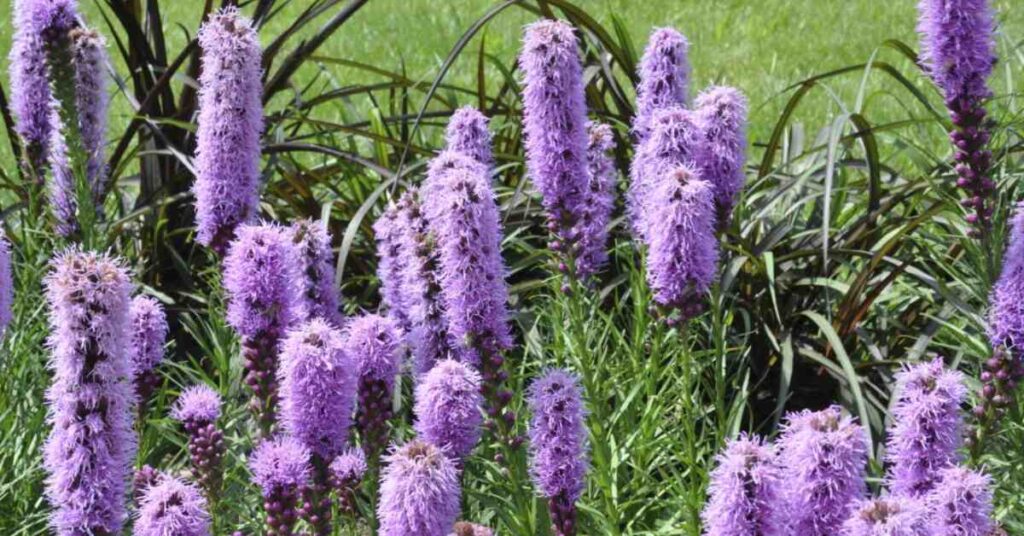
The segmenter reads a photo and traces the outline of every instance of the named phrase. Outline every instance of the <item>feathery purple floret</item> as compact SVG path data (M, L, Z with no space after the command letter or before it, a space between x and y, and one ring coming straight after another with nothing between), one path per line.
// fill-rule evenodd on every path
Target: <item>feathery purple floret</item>
M0 340L3 336L13 318L14 282L12 268L11 247L3 230L0 230Z
M298 517L298 503L301 490L309 482L311 474L310 459L311 452L296 439L288 436L279 436L262 442L253 452L249 461L253 481L261 488L266 512L265 524L269 532L285 535L290 535Z
M216 422L220 415L221 407L221 400L219 394L206 384L197 384L184 389L170 412L171 416L176 420L183 423L189 421L206 424Z
M842 524L849 516L856 502L864 498L867 490L865 482L868 448L863 429L848 416L843 416L839 407L833 406L817 412L805 411L790 414L777 444L779 449L778 465L787 471L786 500L791 533L806 536L831 536L839 532Z
M651 122L658 111L675 106L685 106L688 92L689 65L687 56L689 44L686 38L673 28L659 28L652 33L639 65L639 84L637 88L636 111L632 127L638 146L642 144L649 132Z
M444 360L437 363L417 384L415 392L415 429L419 438L440 447L457 460L464 460L477 444L481 435L482 416L481 411L482 400L480 375L466 364L451 360Z
M126 271L118 261L105 255L69 249L53 260L53 270L46 279L51 329L48 345L51 353L52 384L46 396L49 407L48 421L53 429L44 448L44 466L49 474L46 492L53 509L51 520L58 534L120 533L125 517L124 499L136 448L132 417L134 404L131 380L132 368L129 358L129 311L132 286Z
M336 326L341 326L342 320L339 307L339 293L334 284L334 269L330 235L324 225L309 219L303 219L292 224L291 229L299 260L299 269L302 284L296 312L297 319L310 320L316 318L322 318Z
M210 536L210 517L207 510L207 504L199 490L195 486L177 478L162 475L155 484L148 487L142 495L141 503L134 529L135 536Z
M384 536L446 536L452 528L460 512L460 488L458 472L454 464L437 446L421 441L413 441L395 449L386 459L387 464L381 473L380 498L377 511L380 524L379 535Z
M660 199L654 192L660 182L679 166L684 165L695 171L700 171L700 163L704 157L704 139L693 113L676 106L657 111L651 121L651 130L644 142L639 145L630 168L630 183L627 195L627 213L634 235L642 241L650 240L649 219L653 204Z
M193 187L199 242L221 252L234 235L236 227L251 220L258 214L259 192L260 138L263 128L261 70L261 51L258 37L250 21L241 15L237 7L228 7L209 17L199 32L199 44L203 51L199 98L199 114L197 120L196 179Z
M357 425L362 437L362 445L368 457L374 462L387 443L388 437L388 422L392 415L392 399L394 383L400 369L403 342L401 330L392 318L371 314L366 314L349 321L346 333L345 351L355 365L355 370L358 375L357 391L358 395Z
M59 118L55 120L55 129L49 144L48 165L52 172L52 179L48 186L48 199L51 209L56 221L55 229L58 235L65 238L72 237L79 230L78 213L78 197L76 180L68 154L68 148L64 137L61 132L62 128Z
M652 192L647 225L649 242L647 278L656 302L663 306L680 310L684 318L692 317L699 311L703 296L713 283L718 263L718 243L714 233L715 217L712 185L700 179L690 167L683 165L670 172Z
M702 179L711 183L714 188L718 224L719 228L725 227L730 219L738 196L745 183L744 169L746 154L747 99L738 89L724 86L715 86L703 91L695 101L697 125L704 137L704 153L699 162Z
M346 354L342 334L322 318L316 318L298 327L285 338L281 346L281 363L278 374L281 392L280 416L284 429L327 463L342 452L346 445L355 400L356 372L351 358Z
M451 118L446 129L446 149L467 155L490 170L493 166L493 157L491 145L491 136L488 126L488 119L480 112L472 107L467 106L457 109Z
M843 525L841 536L933 536L928 529L928 512L919 501L911 499L889 497L862 501L853 510L850 516Z
M523 127L529 176L542 197L542 203L548 214L549 224L563 247L571 252L576 244L572 229L578 220L588 183L587 156L586 107L581 64L577 49L577 39L568 23L557 20L541 20L526 27L519 63L524 73L523 102Z
M188 447L195 478L211 500L216 501L220 490L223 472L222 463L225 447L222 430L217 427L217 421L221 412L221 400L219 394L206 384L198 384L186 388L181 394L171 410L171 416L182 424L188 436Z
M966 395L962 374L954 370L946 370L940 357L930 362L920 363L907 368L897 375L897 390L900 394L891 411L894 422L887 446L887 461L891 464L889 478L890 493L918 498L932 489L941 469L960 460L958 450L963 444L961 408Z
M144 413L151 395L160 383L160 378L155 369L164 356L164 347L168 332L166 316L163 305L152 297L141 295L133 298L130 310L131 333L130 360L132 364L135 389L141 417Z
M330 470L333 477L341 482L357 483L362 480L368 468L363 450L351 448L346 450L335 458L330 465Z
M775 464L774 453L771 446L766 444L759 437L743 435L727 444L724 451L717 456L717 466L710 475L709 499L702 516L705 528L704 536L735 536L746 535L769 536L789 536L784 527L785 515L781 510L782 503L780 499L783 483L781 472Z
M78 130L82 147L86 153L86 177L92 191L94 203L99 203L106 188L107 171L104 153L109 103L106 43L103 37L96 31L82 28L71 31L72 61L75 72L76 109L78 113Z
M373 224L378 262L377 274L380 281L381 302L387 313L395 319L403 330L410 331L412 325L409 308L413 298L406 295L407 288L405 281L410 265L415 262L412 252L403 247L403 235L412 232L404 221L400 204L390 204Z
M578 238L576 265L576 274L580 279L585 281L599 272L608 261L608 233L615 201L616 172L611 153L615 146L612 129L608 125L597 123L589 123L588 128L589 141L588 152L589 186L586 193L580 220L577 224L575 233Z
M927 497L926 502L928 509L932 514L930 523L933 536L988 536L993 532L992 509L992 496L989 477L959 466L951 466L942 471L934 489Z
M1008 245L1003 256L1002 270L990 296L990 307L987 332L992 348L1003 347L1010 349L1011 353L1017 354L1019 349L1024 349L1024 205L1019 204L1015 208L1011 223L1011 230Z

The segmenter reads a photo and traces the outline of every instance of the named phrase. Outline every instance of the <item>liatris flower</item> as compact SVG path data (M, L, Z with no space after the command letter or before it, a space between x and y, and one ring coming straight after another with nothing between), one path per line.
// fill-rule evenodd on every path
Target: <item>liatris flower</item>
M638 146L630 171L630 183L627 195L627 213L634 235L642 241L650 241L648 220L655 202L660 199L653 192L661 181L680 165L684 165L696 171L700 170L700 163L704 158L705 151L703 134L697 124L694 114L679 107L670 107L655 114L651 122L651 130L644 142Z
M452 533L448 536L494 536L494 532L490 528L480 525L463 521L455 523Z
M149 400L154 390L159 386L160 378L155 369L164 356L164 347L168 332L168 325L163 305L152 297L141 295L133 298L130 309L131 335L130 358L132 364L136 397L138 401L140 421L144 415Z
M662 306L680 311L681 319L668 318L670 323L697 315L702 305L702 298L713 282L718 264L718 244L714 232L715 217L712 186L683 164L669 173L652 192L648 229L649 244L647 278L656 302Z
M490 170L493 166L493 157L491 145L491 135L488 129L488 119L473 107L466 106L458 109L451 117L446 130L446 149L467 155Z
M330 235L323 225L308 219L294 222L291 227L294 242L298 251L302 285L301 295L298 303L297 318L307 320L322 318L338 327L343 323L339 308L339 293L334 284L335 271L333 267Z
M381 474L380 498L377 511L380 524L379 532L380 536L447 536L460 513L460 489L458 472L453 463L437 446L421 441L413 441L395 449L385 460L387 464Z
M529 389L528 403L532 416L529 427L530 449L530 468L535 484L543 496L548 499L554 532L559 536L573 536L576 532L576 502L584 489L588 462L587 434L585 424L586 412L580 387L576 377L560 369L551 369L534 382Z
M894 421L887 446L887 459L890 464L889 487L891 493L898 496L920 497L932 489L941 469L959 461L958 449L962 446L962 418L960 409L966 395L962 374L954 370L946 370L940 357L931 362L921 363L907 368L897 375L897 390L900 394L891 411Z
M791 533L803 536L830 536L837 534L859 500L863 499L867 491L865 481L868 449L862 428L849 417L842 416L840 408L834 406L818 412L804 411L789 415L782 434L777 443L779 450L778 465L786 470L786 503Z
M772 449L758 437L743 436L729 442L722 453L717 456L717 467L712 471L709 489L709 500L702 514L706 536L737 536L741 535L780 536L788 535L784 526L785 514L780 511L782 478L779 470L776 466Z
M220 416L221 400L218 394L211 388L204 384L197 384L184 390L171 411L172 417L183 425L188 435L188 446L195 478L213 503L220 492L223 472L222 462L225 451L223 433L217 426L217 420Z
M393 389L400 365L402 336L396 322L392 319L373 314L367 314L350 321L347 330L346 352L356 365L356 371L359 377L357 390L358 394L357 427L361 435L363 448L372 464L388 441Z
M632 127L638 146L642 144L648 134L651 122L658 111L675 106L685 106L688 92L689 65L687 56L689 44L684 36L672 28L654 29L639 65L639 84L637 88L636 111Z
M941 471L934 489L926 498L926 505L931 514L931 534L938 536L988 536L994 531L994 524L991 517L992 509L992 497L989 480L986 476L959 466L951 466Z
M210 524L210 517L207 510L207 503L197 488L191 484L173 477L163 476L143 493L137 519L134 526L134 535L139 536L207 536L211 535Z
M696 122L704 137L704 156L699 163L702 178L714 186L718 228L724 228L730 219L739 193L745 182L744 167L746 156L747 99L739 90L730 87L716 86L705 90L696 99Z
M72 238L81 230L78 219L78 196L76 180L68 154L68 148L64 138L59 131L62 127L58 119L55 132L51 139L49 147L49 167L52 171L52 179L48 187L48 200L56 222L55 229L58 235L65 238Z
M11 248L2 230L0 230L0 341L13 318L14 282L12 270Z
M355 494L359 487L368 468L364 452L360 449L355 448L347 450L332 461L329 467L332 487L337 491L339 499L339 510L347 515L352 515L355 511Z
M956 170L959 176L957 183L969 196L962 203L974 212L968 215L968 221L976 226L975 232L987 229L991 215L990 198L996 185L990 177L991 153L986 147L990 137L991 121L987 120L984 102L992 94L986 83L996 63L993 14L987 0L920 0L919 5L920 17L917 29L922 38L921 62L943 94L955 128L950 135L955 151Z
M203 52L200 82L196 159L196 181L193 188L197 221L199 242L222 254L234 235L236 227L254 218L258 214L259 192L260 139L263 128L261 70L261 53L258 37L250 21L241 15L236 7L227 7L207 19L199 33L199 43Z
M898 498L883 498L877 499L865 500L855 507L850 517L844 523L842 529L842 536L932 536L928 529L928 512L920 502L914 499Z
M373 224L378 262L377 274L380 281L381 304L405 332L411 331L412 322L409 317L409 303L412 299L406 296L406 286L404 282L408 265L414 262L412 252L403 248L402 235L413 231L403 225L401 210L398 204L391 204Z
M576 274L581 280L586 281L602 269L608 260L607 242L608 238L608 230L614 208L616 178L614 164L610 153L615 147L612 129L607 125L591 122L588 126L589 141L588 152L589 186L576 230L578 241L578 255L576 259Z
M105 71L107 62L106 43L102 36L93 30L81 28L70 33L72 60L75 71L76 106L78 114L78 127L81 144L87 155L86 166L86 177L91 187L94 204L100 204L106 188L106 165L104 155L105 140L109 102L107 83L108 77Z
M992 348L1004 347L1010 349L1011 353L1015 354L1024 349L1024 204L1020 204L1015 207L1008 244L1003 257L1002 271L991 293L987 333ZM1020 358L1023 354L1014 356Z
M548 214L549 225L556 238L553 249L565 248L570 254L574 251L576 239L572 231L579 219L581 206L588 188L586 114L585 98L581 64L577 50L577 40L570 25L562 21L541 20L526 27L519 64L524 73L523 102L523 128L526 140L527 168L531 179L542 197L542 203Z
M265 436L269 434L275 418L277 395L276 373L278 342L295 319L298 299L295 282L300 278L290 236L285 229L273 224L241 225L224 261L224 286L228 295L227 320L242 338L246 372L245 380L253 392L254 397L251 406Z
M467 365L453 360L445 360L438 363L418 382L415 393L415 410L416 418L415 429L419 438L442 448L460 464L469 454L480 440L482 419L481 410L482 398L480 393L481 383L480 375Z
M132 496L137 506L141 503L142 496L149 487L155 485L158 480L162 475L158 470L147 464L136 470L133 476L132 489Z
M290 536L297 520L299 495L303 486L307 485L310 477L310 451L298 441L288 436L282 436L263 441L253 452L249 461L253 481L261 488L266 512L266 525L268 533L280 536Z
M125 270L118 261L105 255L71 249L57 256L46 280L51 330L49 341L53 382L47 394L51 432L44 449L44 465L49 475L46 492L53 508L52 522L58 534L119 534L125 518L124 500L136 447L133 420L134 399L131 381L132 369L128 354L129 342L129 311L132 286Z

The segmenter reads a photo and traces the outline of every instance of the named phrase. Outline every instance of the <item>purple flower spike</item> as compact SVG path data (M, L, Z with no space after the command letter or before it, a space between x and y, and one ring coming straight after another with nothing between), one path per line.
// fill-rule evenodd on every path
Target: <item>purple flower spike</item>
M107 172L104 151L106 141L107 117L109 102L106 43L102 36L92 29L74 29L70 35L72 47L72 60L75 71L76 104L79 116L78 123L82 146L87 155L86 176L92 190L94 203L99 204L106 189Z
M581 64L577 50L578 44L572 26L563 21L541 20L526 27L519 63L524 73L523 102L523 125L529 176L542 197L542 203L548 214L549 221L557 239L571 252L576 247L572 229L579 220L581 207L588 188L586 108Z
M615 202L616 172L611 153L615 146L612 129L607 125L592 122L588 126L589 141L588 148L589 186L586 194L586 198L575 233L578 238L578 255L576 259L576 275L585 282L599 272L608 261L608 233Z
M301 489L308 483L310 476L310 451L298 441L290 437L283 436L263 441L253 452L249 461L253 481L261 488L266 512L266 526L268 533L280 536L291 536L298 516L298 502Z
M985 232L989 227L992 209L990 200L996 185L990 177L991 153L986 147L991 135L991 123L983 104L992 94L986 83L996 63L993 13L987 0L920 0L918 7L920 14L918 29L922 39L921 62L943 94L954 126L950 136L953 145L958 176L957 184L968 196L961 202L970 212L967 217L974 234Z
M43 451L44 465L48 473L46 493L53 508L51 519L57 534L119 534L126 516L124 500L136 449L136 438L133 428L134 395L131 382L132 368L129 357L129 313L132 285L125 269L117 260L102 254L69 249L53 260L53 270L46 278L47 298L49 303L51 333L48 342L53 379L46 396L49 407L48 420L52 430Z
M636 114L633 123L633 131L639 147L647 137L651 122L658 111L675 106L686 106L689 79L688 40L680 33L670 27L653 30L639 66L639 76L640 82L637 88Z
M12 268L11 247L5 236L4 232L0 229L0 341L13 318L14 282Z
M877 499L865 500L855 507L851 515L843 525L841 535L846 536L932 536L928 529L928 513L923 504L914 499L896 498Z
M418 437L439 447L455 458L458 464L468 456L480 439L482 422L481 407L482 403L480 375L467 365L453 360L445 360L439 362L422 378L415 391L416 430Z
M222 254L235 233L236 227L253 219L259 211L260 139L263 128L261 70L261 51L258 37L250 21L244 17L236 7L226 7L208 18L199 31L199 43L203 52L200 84L196 158L196 181L193 187L199 242Z
M402 350L402 335L394 319L368 314L351 320L347 328L345 348L348 355L354 362L359 377L357 390L358 394L357 427L360 432L367 457L373 464L388 441L389 423L392 413L392 398L394 382L399 372Z
M830 536L837 534L859 500L863 499L867 491L865 481L868 450L863 429L848 416L843 416L838 405L818 412L804 411L790 414L777 444L779 449L778 465L786 470L786 511L789 512L791 533L803 536Z
M585 426L586 412L581 388L575 375L558 369L551 369L529 387L528 402L532 416L529 427L531 472L535 485L548 500L554 531L557 536L573 536L576 532L576 503L586 485L585 481L589 463L588 456L587 430Z
M415 264L415 254L411 249L406 247L403 241L404 235L414 232L408 226L407 216L403 214L399 204L390 204L373 225L378 263L377 275L381 283L380 287L381 301L388 314L393 317L402 329L407 332L412 329L409 308L414 298L407 296L407 290L412 293L413 289L405 284L410 264ZM411 275L417 275L415 271Z
M989 477L962 467L952 466L941 471L934 490L926 497L927 508L932 514L931 523L932 535L941 536L951 535L960 536L988 536L993 534L994 524L992 518L992 496Z
M891 410L894 422L887 446L887 460L890 464L889 487L891 493L898 496L918 497L928 493L934 486L939 470L959 461L963 430L960 408L966 396L962 374L954 370L946 370L940 357L930 362L917 364L907 368L897 375L897 391L901 394Z
M207 504L202 495L195 486L176 478L163 476L143 493L137 519L135 523L134 532L135 536L210 536L210 517L207 510Z
M779 511L783 504L781 499L782 479L771 448L758 437L743 436L729 442L723 452L717 458L717 466L711 474L708 503L702 515L705 526L705 536L734 536L738 535L787 536L784 524L785 515Z
M133 298L130 309L131 337L130 358L133 366L135 391L138 400L140 420L144 415L151 395L159 385L161 380L155 369L164 356L164 348L168 332L168 325L163 305L152 297L141 295Z
M466 106L458 109L452 116L446 130L446 149L467 155L490 170L493 166L493 157L491 145L491 135L488 129L488 119L481 113L473 107Z
M322 224L309 219L303 219L292 224L293 240L298 250L302 285L301 295L298 303L297 318L307 320L322 318L340 328L342 321L339 306L339 293L334 284L335 275L330 235Z
M653 193L661 181L681 164L697 171L701 170L700 163L704 158L705 149L704 136L696 122L695 114L678 107L671 107L656 113L652 119L650 134L638 148L630 169L630 183L627 195L627 214L635 236L642 241L649 241L649 222L646 216L650 216L656 201L663 200Z
M718 258L718 242L714 233L715 225L713 190L709 183L699 179L692 169L683 165L669 173L652 193L652 200L656 200L649 208L649 240L647 277L656 302L665 307L679 310L683 319L693 317L699 312L704 295L710 288L717 272Z
M463 521L455 523L452 533L448 536L494 536L494 532L490 528L480 525Z
M291 237L285 228L270 223L240 226L224 261L224 284L228 297L227 321L241 335L246 367L245 381L253 392L252 410L259 421L264 435L268 435L275 419L277 399L277 384L276 379L278 342L296 318L298 297L295 284L300 278Z
M696 100L696 121L705 138L705 155L699 162L702 178L714 185L718 224L718 228L724 228L730 219L739 194L745 183L744 169L747 143L746 136L747 112L747 100L743 93L734 88L718 86L709 88L700 94Z
M458 471L451 460L437 446L421 441L413 441L395 449L385 460L387 464L381 473L380 499L377 513L380 524L379 535L384 536L448 536L460 512L460 488Z
M171 416L183 425L189 438L189 452L194 473L198 482L212 502L216 501L221 488L223 470L222 462L225 451L223 432L218 428L216 423L221 411L221 400L216 391L204 384L198 384L185 389L172 409Z
M990 296L990 309L987 332L992 348L1005 347L1011 349L1011 353L1018 354L1020 349L1024 349L1024 205L1017 205L1011 223L1011 231L1008 244L1003 257L1002 270Z
M332 486L338 493L340 511L349 517L355 513L355 494L360 486L368 468L364 452L357 448L351 448L335 458L329 466Z

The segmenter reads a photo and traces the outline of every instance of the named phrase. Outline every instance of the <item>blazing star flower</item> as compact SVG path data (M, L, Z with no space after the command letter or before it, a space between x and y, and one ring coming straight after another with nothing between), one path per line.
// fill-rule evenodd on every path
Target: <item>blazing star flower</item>
M404 281L408 265L413 262L412 258L413 252L405 249L402 242L403 235L412 231L404 227L402 210L398 204L390 204L373 225L378 263L377 275L381 283L380 287L381 301L388 314L394 318L405 332L411 331L412 325L408 308L413 298L405 295L407 288Z
M804 411L790 414L777 444L779 449L778 465L787 471L785 491L791 533L803 536L831 536L837 534L859 500L863 499L867 492L865 480L868 449L862 428L849 417L842 415L839 407L833 406L818 412Z
M358 399L357 426L362 436L363 446L368 458L374 461L388 441L388 423L392 415L391 407L394 383L399 372L402 350L402 333L393 319L373 314L367 314L350 321L346 334L345 351L355 364L355 370L359 377L357 387Z
M578 254L576 260L576 274L584 282L598 273L608 261L607 243L609 227L615 202L616 172L611 154L615 145L612 130L607 124L591 123L588 127L589 140L588 149L589 183L585 201L575 233L578 238Z
M578 44L572 26L563 21L541 20L526 27L519 63L524 73L523 98L523 122L528 172L531 180L542 196L542 203L548 214L549 224L556 237L571 252L576 243L571 229L579 220L581 206L588 188L586 108L581 64L577 50Z
M51 520L57 534L120 534L126 515L124 501L136 448L136 438L133 428L132 368L129 357L129 313L132 285L124 267L115 259L98 253L69 249L53 260L53 269L46 279L51 331L48 343L53 380L46 396L49 405L48 420L52 430L44 448L43 463L48 475L46 492L53 509Z
M11 248L2 230L0 230L0 340L2 338L13 317L12 317L14 294L14 282L12 270Z
M712 471L709 489L709 500L702 514L705 527L705 536L734 536L738 535L787 536L784 524L785 514L779 511L782 505L781 490L783 482L780 470L775 464L774 453L759 437L742 436L726 444L725 450L717 457L717 467Z
M140 418L144 415L150 396L160 383L160 377L156 372L155 368L163 358L168 331L168 325L163 305L152 297L141 295L132 299L130 311L131 333L131 343L129 353L133 369L136 396L138 400Z
M301 274L301 291L297 306L297 318L307 320L322 318L336 326L341 326L342 322L339 306L339 293L334 284L335 271L332 259L331 236L322 224L306 219L294 222L291 227L294 242L298 251L299 267Z
M712 185L703 180L690 168L684 165L673 170L653 191L648 225L649 241L647 278L656 302L665 307L680 310L683 319L692 317L699 311L703 296L713 283L717 270L719 252L714 230L715 222Z
M901 394L892 409L893 425L887 446L887 460L890 465L889 483L890 493L918 498L933 489L940 469L960 461L958 450L962 445L962 419L960 408L966 396L962 373L954 370L946 370L940 357L933 361L910 366L897 375L897 391Z
M994 525L991 517L992 511L992 496L989 477L959 466L951 466L941 471L933 491L925 498L927 507L931 514L931 535L980 536L987 536L993 533Z
M220 491L222 479L222 461L225 450L223 433L215 424L221 413L221 399L217 392L205 384L197 384L184 389L171 411L171 416L183 425L189 437L188 447L195 476L201 486L212 501Z
M1018 205L1012 218L1010 238L1003 258L1002 271L990 295L990 309L987 329L989 341L994 348L1005 347L1018 354L1018 349L1024 349L1024 205Z
M480 439L482 422L481 407L483 400L480 392L481 378L477 372L465 364L452 360L445 360L438 363L418 382L415 393L415 413L417 418L415 427L418 437L441 448L460 462L468 456Z
M93 202L99 205L105 192L107 174L104 152L109 103L108 76L105 71L108 60L106 50L106 43L102 36L93 30L81 28L71 31L72 61L75 72L76 105L79 116L78 125L81 144L87 155L86 176L93 193Z
M210 517L207 511L207 503L198 489L194 486L177 478L163 476L142 494L140 507L134 529L135 536L210 536Z
M380 536L447 536L460 512L460 489L458 471L451 460L437 446L421 441L413 441L397 448L385 458L386 464L381 474L380 495L377 512L380 525L379 532Z
M237 7L226 7L209 17L200 30L199 41L202 52L197 128L196 179L193 189L196 200L196 212L199 242L221 253L234 236L236 227L253 219L258 214L259 194L260 137L263 129L261 70L261 52L258 37L251 21L242 16Z
M653 30L639 66L639 84L637 88L636 111L633 123L633 130L638 146L642 144L649 132L651 122L658 111L675 106L685 106L688 92L689 74L688 52L689 44L686 38L673 28L660 28Z
M268 532L279 534L290 534L298 518L297 505L301 488L306 485L310 477L310 451L298 441L288 436L281 436L261 442L253 452L249 462L253 480L262 490L266 512L266 525Z
M928 513L923 504L913 499L891 498L874 499L862 501L854 508L852 514L844 523L841 532L842 536L931 536L928 527Z
M491 145L491 135L488 129L488 119L473 107L465 106L455 111L450 120L446 130L446 149L467 155L490 170L493 166L493 157Z
M329 467L332 486L338 493L340 511L348 515L353 515L355 511L355 494L361 483L368 468L364 452L360 449L355 448L347 450L332 461Z
M224 261L224 286L228 296L227 321L241 335L244 351L246 372L245 381L253 391L254 399L252 407L263 429L264 434L268 434L274 421L277 396L276 374L278 342L296 318L298 295L295 282L301 280L290 235L285 228L270 223L240 226Z
M584 406L582 391L577 378L570 373L557 369L551 369L529 387L528 403L532 416L529 428L531 473L536 486L543 496L547 498L555 532L560 536L571 536L575 534L576 524L576 511L575 504L583 491L589 462L588 457L587 430L585 426L586 410Z
M709 88L700 94L696 100L696 122L704 137L705 152L699 163L702 178L714 186L718 223L719 228L725 227L730 218L739 193L745 182L744 167L746 156L747 99L739 90L729 87L718 86Z

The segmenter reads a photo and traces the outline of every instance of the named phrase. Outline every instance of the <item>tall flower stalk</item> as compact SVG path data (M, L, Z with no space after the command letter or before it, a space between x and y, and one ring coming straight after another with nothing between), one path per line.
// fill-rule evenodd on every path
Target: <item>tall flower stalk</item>
M415 429L419 438L440 447L455 460L459 467L478 443L481 435L482 416L481 412L482 398L480 393L481 383L480 375L466 364L452 360L445 360L437 363L416 386L414 411L416 416Z
M53 508L52 523L58 535L92 534L111 535L120 534L126 515L124 502L136 447L133 420L132 368L129 358L129 312L132 287L127 272L117 260L101 254L71 249L59 255L53 262L53 270L46 279L47 297L50 308L50 365L53 371L53 381L47 393L49 408L48 418L52 430L44 448L44 466L48 474L46 493Z
M466 106L460 108L453 113L446 129L446 149L464 154L482 165L489 170L493 167L494 161L491 136L488 126L488 119L480 112L472 107Z
M638 70L639 83L637 87L636 114L631 125L638 146L642 145L649 133L653 119L658 111L672 107L685 107L689 86L690 68L688 58L689 43L685 37L673 28L659 28L652 32L640 62Z
M299 260L302 280L298 305L297 318L308 321L317 318L322 318L337 327L342 325L339 300L339 292L334 283L334 269L330 235L324 225L309 219L303 219L292 224L291 229Z
M1013 399L1018 383L1024 375L1024 362L1022 352L1024 348L1024 206L1017 205L1011 221L1009 242L1003 256L1002 271L991 292L987 331L988 338L994 353L985 363L981 378L983 384L981 402L974 410L975 416L981 419L984 425L991 426L1003 415Z
M358 404L356 424L361 436L362 446L371 465L375 465L389 438L394 384L399 371L401 355L401 333L394 319L371 314L351 319L347 328L345 350L353 361L358 378L357 388Z
M253 482L260 487L264 501L263 505L266 514L265 523L267 534L277 536L291 536L298 519L300 496L302 488L307 485L310 477L310 451L298 441L288 436L280 436L273 439L265 440L254 450L249 461Z
M107 117L109 105L108 76L106 72L108 61L105 39L98 33L92 29L80 28L70 32L72 59L75 72L76 101L78 114L78 131L81 141L81 145L86 154L86 179L91 189L93 205L101 207L107 186L107 173L104 150L106 143Z
M744 166L746 162L746 148L747 100L742 92L734 88L723 86L715 86L704 91L695 99L696 123L704 138L704 153L699 162L702 178L714 186L717 229L725 229L731 219L733 209L745 182Z
M205 384L199 384L188 387L184 390L172 409L171 416L183 426L188 436L188 447L195 478L203 489L210 503L215 504L220 494L223 477L223 468L222 464L225 450L223 433L216 424L221 412L221 399L217 392Z
M4 335L13 318L14 288L14 276L12 266L12 253L11 246L4 232L0 229L0 341L2 341Z
M131 335L130 357L133 368L134 383L140 421L144 418L152 394L159 385L160 377L156 370L157 365L161 362L164 356L164 346L167 340L168 328L166 314L162 304L152 297L141 295L133 298L130 309Z
M587 154L589 181L580 218L575 231L578 238L578 254L576 260L576 272L581 281L588 282L604 267L608 260L608 234L615 203L616 173L611 153L615 147L613 133L610 126L598 123L589 123L588 128L589 141Z

